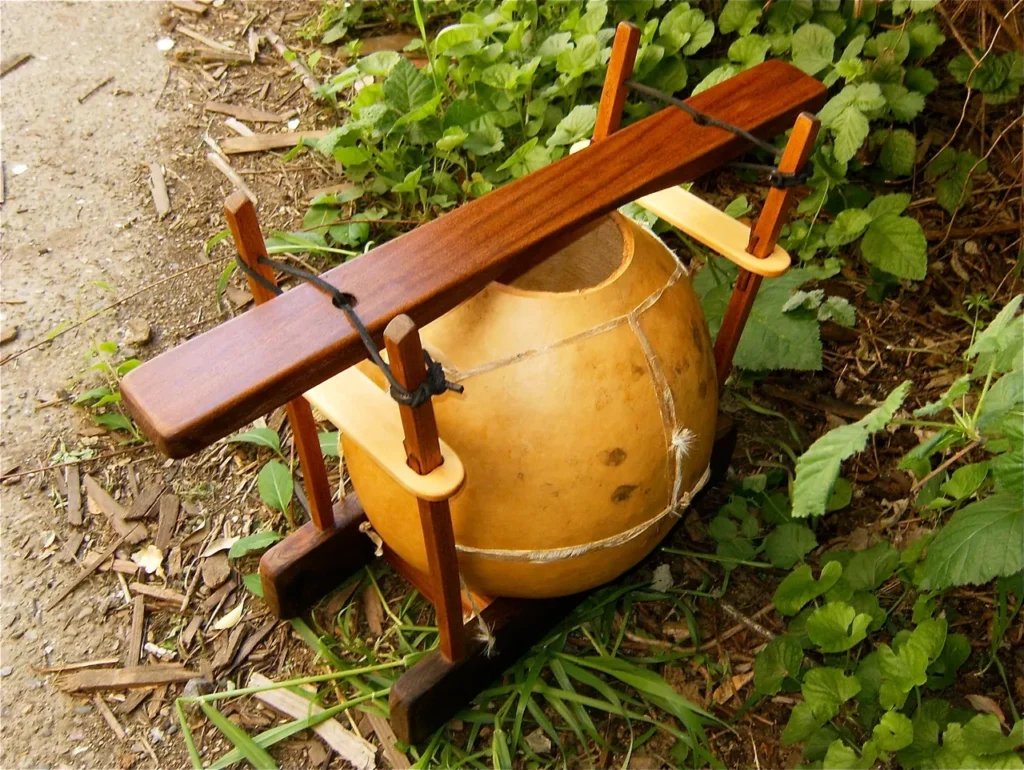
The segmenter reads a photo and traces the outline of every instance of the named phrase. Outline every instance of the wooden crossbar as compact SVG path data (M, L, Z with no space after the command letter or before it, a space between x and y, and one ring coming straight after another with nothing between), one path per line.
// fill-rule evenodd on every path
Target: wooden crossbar
M378 342L388 321L405 312L422 327L510 270L524 270L572 240L579 229L636 197L692 180L747 151L749 143L722 129L699 126L679 109L669 108L610 135L590 148L541 169L324 274L327 281L358 297L356 310ZM302 285L162 355L129 373L120 386L125 403L144 431L164 453L174 457L186 457L367 357L356 331L323 293ZM819 109L827 95L823 84L782 61L770 61L753 68L688 100L694 107L762 137L772 137L791 127L799 112Z

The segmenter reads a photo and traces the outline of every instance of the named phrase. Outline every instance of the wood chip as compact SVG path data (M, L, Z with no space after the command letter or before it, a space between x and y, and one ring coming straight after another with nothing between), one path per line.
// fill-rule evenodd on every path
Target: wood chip
M125 667L137 666L140 659L144 637L145 615L145 603L142 595L136 595L133 600L132 625L126 650L124 663Z
M312 728L336 753L359 770L368 770L375 767L375 747L363 738L347 730L333 718L324 721ZM255 697L276 710L294 719L301 719L320 713L323 709L300 695L283 688L256 693ZM273 684L271 680L258 673L253 673L249 681L249 686L265 686Z
M320 93L320 85L306 66L301 56L295 55L289 56L290 51L277 33L269 30L265 35L267 39L279 54L285 59L288 64L299 76L303 84L314 98L318 98Z
M373 585L369 585L363 591L361 596L364 612L368 626L373 634L379 637L383 632L383 609L381 605L379 596L376 589Z
M327 135L328 131L318 130L317 131L270 133L272 134L256 134L250 137L230 137L220 142L221 149L228 154L235 154L266 151L272 149L293 148L303 139L320 139Z
M195 0L171 0L171 4L174 8L200 16L204 15L207 10L207 6Z
M180 505L180 499L175 494L166 494L160 497L158 526L155 544L161 551L166 551L175 532Z
M0 328L0 344L5 344L17 338L18 334L18 326L4 326Z
M278 123L288 121L295 113L294 109L281 113L270 112L261 109L215 101L209 101L203 106L206 111L228 115L239 120L251 122L269 122Z
M130 532L121 536L111 545L93 562L80 573L78 577L71 581L66 588L62 589L58 594L45 608L50 610L71 593L103 562L112 555L117 548L129 537ZM136 527L141 527L141 525L136 525Z
M66 562L76 561L77 555L85 536L83 532L79 531L74 531L70 533L62 551L62 560Z
M84 478L84 484L87 496L108 518L113 528L118 535L125 537L127 542L136 544L148 538L148 531L143 524L130 524L125 519L126 510L91 476L87 474Z
M163 485L152 485L144 488L141 492L133 501L125 515L125 519L129 521L145 518L149 514L160 497L163 490Z
M236 133L241 136L251 136L256 135L254 131L240 121L232 117L225 118L225 125L232 129Z
M255 194L242 178L226 160L215 153L207 153L207 161L221 172L232 184L236 189L242 192L252 201L254 205L258 202ZM255 134L248 136L237 137L241 139L255 138Z
M130 591L159 600L180 605L184 602L186 597L182 594L172 590L137 582L134 582L129 585Z
M167 562L168 563L167 570L168 577L176 577L180 575L182 571L182 553L181 548L177 547L171 549Z
M34 57L31 53L16 53L5 57L0 62L0 78L5 75L21 66Z
M61 685L61 689L68 692L82 692L133 688L184 682L196 677L197 673L179 664L156 664L116 669L103 669L83 671L72 675Z
M150 188L158 220L160 220L167 216L172 210L163 170L161 164L157 163L151 163L149 167L150 169Z
M69 523L75 526L81 525L83 521L82 512L82 505L80 471L78 464L67 466L65 478L65 482L67 489L67 501L66 510Z
M193 50L193 54L202 62L248 63L248 53L243 53L234 52L229 49L225 50L202 47Z
M50 667L40 668L33 668L37 673L44 674L60 673L75 670L105 666L109 666L119 663L118 658L106 658L96 660L68 663Z
M242 623L232 628L229 635L222 635L219 637L220 645L214 657L212 665L215 672L226 667L232 662L237 651L242 638L246 631L246 627Z
M201 616L195 615L182 633L180 638L181 642L184 647L189 647L200 628L203 620Z
M218 588L227 581L231 574L231 569L227 554L223 552L221 552L204 559L202 566L202 576L204 585L212 590Z
M237 587L232 583L225 583L202 602L201 609L204 613L215 609L232 594Z
M396 748L398 739L387 720L376 714L366 713L366 717L381 745L384 757L394 770L408 770L412 765L407 756Z
M214 39L210 38L191 28L183 24L179 24L174 31L185 35L215 50L220 50L229 53L238 53L234 49L229 46Z
M255 649L273 630L277 625L279 621L275 618L271 618L264 625L247 637L236 654L231 664L231 669L236 668L244 662Z
M93 702L99 712L103 718L119 740L123 740L126 735L124 730L101 696L98 694L93 697Z
M398 33L387 35L361 39L359 50L360 57L381 51L401 51L414 40L419 39L419 36L406 33Z
M128 696L117 708L118 714L127 715L131 713L154 692L154 689L137 689Z

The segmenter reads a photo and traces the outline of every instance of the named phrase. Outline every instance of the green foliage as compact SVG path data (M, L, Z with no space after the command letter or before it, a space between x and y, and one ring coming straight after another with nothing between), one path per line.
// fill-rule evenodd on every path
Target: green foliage
M839 473L842 461L864 448L870 435L885 427L901 404L909 391L910 383L906 382L900 386L877 408L860 421L833 430L818 439L798 460L793 489L793 515L798 517L823 515Z
M979 158L969 151L958 152L952 148L946 148L936 155L927 166L925 172L926 181L936 182L935 193L938 203L950 214L954 213L969 200L973 188L972 175L987 172L987 161Z
M289 510L294 492L294 484L291 473L287 466L276 460L270 460L260 471L257 478L257 486L261 499L269 506L283 513Z
M254 551L263 550L267 548L283 538L282 534L273 530L269 530L258 533L241 538L234 543L229 550L228 554L231 559L240 558Z
M89 410L95 423L111 431L120 431L128 435L132 441L142 441L142 433L122 407L122 399L119 386L121 378L142 363L139 359L133 357L117 362L118 343L107 341L94 344L88 351L86 372L98 372L107 384L89 389L79 394L72 403Z
M812 158L811 192L782 236L784 245L805 262L820 256L850 258L858 252L868 268L894 279L922 280L928 271L924 231L905 211L909 195L865 197L860 193L883 181L909 178L919 159L914 125L938 83L927 63L945 39L932 2L903 1L876 7L856 19L847 5L796 0L765 5L754 0L728 0L715 20L704 5L689 3L607 3L602 0L574 0L562 3L504 3L423 4L426 62L420 69L399 53L387 50L358 58L330 79L324 93L349 113L345 122L316 144L317 150L334 158L359 191L345 200L324 197L305 233L282 234L273 246L330 255L393 236L391 221L424 221L560 158L591 134L616 22L627 19L642 29L634 78L670 92L696 94L770 57L784 57L830 86L831 96L819 114L824 128ZM793 292L812 278L796 273L765 283L735 358L740 368L817 370L821 360L818 324L825 320L853 326L853 310L839 298L823 298L818 305L785 309ZM985 172L966 155L946 168L949 149L927 163L938 202L952 212L970 195L971 176ZM975 89L985 85L987 98L1009 91L1018 80L1019 57L989 55L970 81ZM356 3L324 13L309 35L342 42L368 10ZM735 271L714 270L716 290L703 295L713 330ZM652 108L645 103L628 103L625 122L646 116ZM902 206L874 204L895 197ZM348 49L358 54L357 40Z

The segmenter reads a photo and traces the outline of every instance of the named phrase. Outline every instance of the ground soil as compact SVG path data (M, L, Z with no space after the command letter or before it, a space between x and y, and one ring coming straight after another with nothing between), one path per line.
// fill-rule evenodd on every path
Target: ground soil
M279 111L295 109L302 128L320 128L337 122L329 110L312 106L309 95L280 56L266 45L256 63L227 68L191 60L197 41L182 32L183 25L244 50L249 27L278 29L290 43L310 6L228 0L198 19L153 1L109 4L0 2L2 56L24 52L33 58L4 76L0 88L4 198L0 214L1 327L18 333L0 348L1 475L11 475L0 490L0 767L183 766L187 761L171 703L180 689L156 690L128 715L119 710L126 693L101 694L127 735L117 738L90 696L64 694L62 675L45 669L76 662L125 658L133 612L122 577L189 593L186 612L146 599L146 640L224 687L244 679L253 663L276 677L321 672L303 644L279 624L238 667L212 668L232 634L211 628L246 592L240 587L223 595L201 579L206 545L274 523L251 492L258 463L253 452L219 445L185 462L167 461L150 447L132 445L94 425L87 411L69 404L70 397L103 380L89 369L89 351L103 341L117 342L119 359L151 356L237 313L246 299L238 281L227 298L218 300L214 286L231 250L223 243L207 255L203 244L224 227L220 206L233 187L207 163L204 136L229 137L222 116L202 111L208 99ZM825 326L825 372L813 378L778 373L745 392L764 407L789 417L805 442L876 401L908 375L921 402L943 391L959 373L949 365L970 335L970 325L953 317L968 291L985 292L998 307L1021 288L1014 280L1013 183L1013 152L1002 148L996 172L977 186L995 191L945 231L948 220L928 198L914 202L932 245L930 278L880 303L866 302L864 274L850 270L827 288L858 304L858 333ZM98 572L52 610L46 606L114 536L104 512L87 505L82 526L69 524L63 470L39 470L72 457L64 451L98 453L84 468L126 506L152 485L175 493L184 503L166 563L167 577ZM860 487L849 515L829 521L818 539L829 547L911 537L923 522L907 520L882 534L876 524L909 489L909 478L889 470L904 438L883 441L847 469ZM340 181L334 169L312 153L284 165L278 153L229 158L258 197L263 228L298 229L311 191ZM710 732L715 752L730 766L788 767L798 763L800 753L777 742L789 710L783 699L746 714L734 729ZM733 572L726 604L702 605L699 616L703 639L714 638L742 618L757 617L761 631L781 632L782 620L762 611L775 589L754 570ZM773 439L791 440L786 424L728 399L723 406L742 423L736 469L752 473L785 461ZM713 651L718 673L747 674L764 634L747 628ZM952 595L949 606L981 651L992 599L973 589ZM718 680L695 664L662 669L669 681L692 700L707 706ZM627 639L622 649L637 657L673 647L655 605L636 609L645 633L658 644ZM668 543L684 549L709 548L700 521L725 500L720 492L705 499ZM649 577L652 567L666 561L679 585L698 585L707 570L701 561L655 555L630 578ZM163 167L174 211L158 221L148 185L153 162ZM321 744L296 738L283 754L289 766L323 764ZM720 174L700 191L719 203L751 190ZM635 767L667 765L667 742L655 738L632 758ZM1006 696L992 671L959 684L962 692ZM269 714L247 704L225 712L248 729L271 724ZM263 604L246 598L243 639L255 636L267 620ZM955 124L962 104L941 101L932 121L939 136ZM209 759L224 747L200 717L192 722ZM121 299L117 307L45 343L48 333ZM1007 655L1008 674L1019 698L1024 697L1024 660ZM983 119L967 136L982 150L993 141ZM715 713L728 719L746 696L748 688ZM407 589L390 578L382 587L391 599ZM186 642L184 627L198 616L202 628ZM148 342L131 341L140 324L152 331ZM157 49L161 37L176 41L169 53ZM124 563L138 546L124 546L117 554ZM1006 639L1021 641L1020 621ZM325 48L324 67L339 69ZM253 125L256 131L280 130L280 125ZM600 764L622 764L606 752ZM266 420L279 429L279 411ZM225 586L241 583L234 571Z

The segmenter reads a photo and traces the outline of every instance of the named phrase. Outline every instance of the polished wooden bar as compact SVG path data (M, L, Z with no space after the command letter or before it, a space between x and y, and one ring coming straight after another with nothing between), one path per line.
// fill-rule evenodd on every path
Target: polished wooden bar
M524 269L571 240L579 229L621 205L653 191L694 179L749 150L749 143L722 129L699 126L681 110L668 108L612 134L583 151L564 158L324 274L326 280L358 297L357 312L378 342L388 321L405 312L421 327L482 289L487 283L512 268ZM360 337L328 298L311 286L300 286L164 354L127 374L121 388L125 403L143 430L164 453L177 457L188 456L366 357ZM788 129L801 111L819 109L827 95L823 84L784 62L771 60L687 100L696 108L766 138Z

